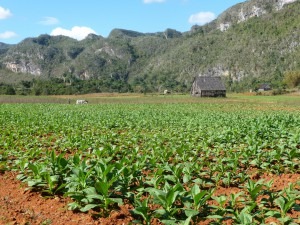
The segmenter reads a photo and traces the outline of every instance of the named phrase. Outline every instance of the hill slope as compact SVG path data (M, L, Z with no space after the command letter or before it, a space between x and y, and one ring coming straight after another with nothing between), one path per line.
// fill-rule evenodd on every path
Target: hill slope
M183 33L170 29L163 32L151 33L146 34L122 29L114 29L107 38L91 34L86 39L79 41L63 36L56 36L42 35L36 38L29 38L16 45L11 46L0 43L0 81L9 82L6 75L8 70L22 78L22 74L33 75L37 78L59 78L70 86L77 80L98 80L102 85L116 82L120 85L130 84L134 91L139 91L146 86L148 90L159 91L163 88L168 88L180 90L188 90L194 77L199 74L208 75L220 75L226 78L229 85L235 84L247 89L257 81L271 82L275 83L281 80L284 72L290 70L300 70L300 64L298 60L300 56L300 2L293 0L253 0L238 4L225 11L214 21L204 26L194 26L189 32Z

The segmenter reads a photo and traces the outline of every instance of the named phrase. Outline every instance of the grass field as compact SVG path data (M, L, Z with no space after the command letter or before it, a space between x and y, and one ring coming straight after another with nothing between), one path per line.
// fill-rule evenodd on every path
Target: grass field
M120 210L125 204L132 217L124 218L125 223L142 224L268 224L299 224L300 210L300 96L262 96L230 95L226 98L195 98L185 95L129 95L97 94L81 96L56 96L48 97L0 96L0 170L4 171L13 170L18 172L18 177L30 190L39 192L48 197L63 196L72 198L69 209L92 213L95 220L110 216L112 211ZM75 100L84 98L90 102L86 105L75 105Z
M189 95L181 94L183 95L169 95L147 94L148 95L140 94L134 94L102 93L82 95L76 95L39 96L18 96L0 95L0 103L49 103L68 104L70 99L70 104L75 104L77 99L85 99L89 101L89 103L95 104L116 103L138 103L136 104L146 103L203 103L207 102L212 103L245 102L248 103L265 104L263 103L271 104L292 105L299 106L300 102L300 92L295 92L288 95L266 96L257 96L253 93L243 94L227 94L227 98L202 98L192 97Z

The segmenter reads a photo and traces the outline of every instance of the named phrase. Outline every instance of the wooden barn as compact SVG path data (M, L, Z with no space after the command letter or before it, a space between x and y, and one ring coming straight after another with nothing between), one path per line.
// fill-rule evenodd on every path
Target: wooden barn
M258 91L262 91L260 92L272 90L271 86L269 85L271 84L267 84L266 83L262 84L259 86Z
M192 96L203 97L226 97L226 88L221 79L221 77L213 77L203 76L199 76L195 78L193 84L192 83L191 94Z

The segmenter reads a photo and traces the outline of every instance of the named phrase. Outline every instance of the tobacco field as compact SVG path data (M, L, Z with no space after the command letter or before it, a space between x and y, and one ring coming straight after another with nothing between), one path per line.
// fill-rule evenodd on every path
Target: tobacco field
M0 104L0 176L8 171L15 171L19 179L30 192L38 192L45 198L53 198L57 196L71 199L67 209L82 213L90 213L96 222L99 218L109 218L112 211L117 211L126 204L131 216L129 224L300 224L300 106L287 107L280 105L222 101L218 102L200 101L185 103L141 103L137 104L125 103L75 105L42 103L44 104Z

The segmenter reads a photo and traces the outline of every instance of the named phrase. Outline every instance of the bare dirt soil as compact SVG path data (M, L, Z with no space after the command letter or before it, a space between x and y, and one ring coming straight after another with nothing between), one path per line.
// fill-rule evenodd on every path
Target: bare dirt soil
M16 179L17 172L6 171L8 172L0 173L0 225L45 225L49 224L54 225L83 225L81 224L90 225L106 225L113 224L118 225L125 224L129 224L134 220L130 212L133 207L130 205L124 205L120 209L111 212L108 218L95 218L93 212L85 213L76 213L67 209L67 205L70 201L69 199L61 197L49 198L42 197L40 193L37 193L26 190L26 185ZM264 174L256 179L265 179L266 181L273 179L273 183L272 190L277 191L282 190L287 187L289 183L297 183L300 179L300 174L292 174L272 175ZM228 195L242 191L238 188L224 188L220 187L216 191L214 195ZM289 214L292 218L300 218L300 212L292 210ZM276 219L271 218L266 221L271 224L271 222L276 223ZM210 224L211 220L206 220L198 224ZM156 218L151 224L161 224ZM228 220L223 224L232 224L232 221Z

